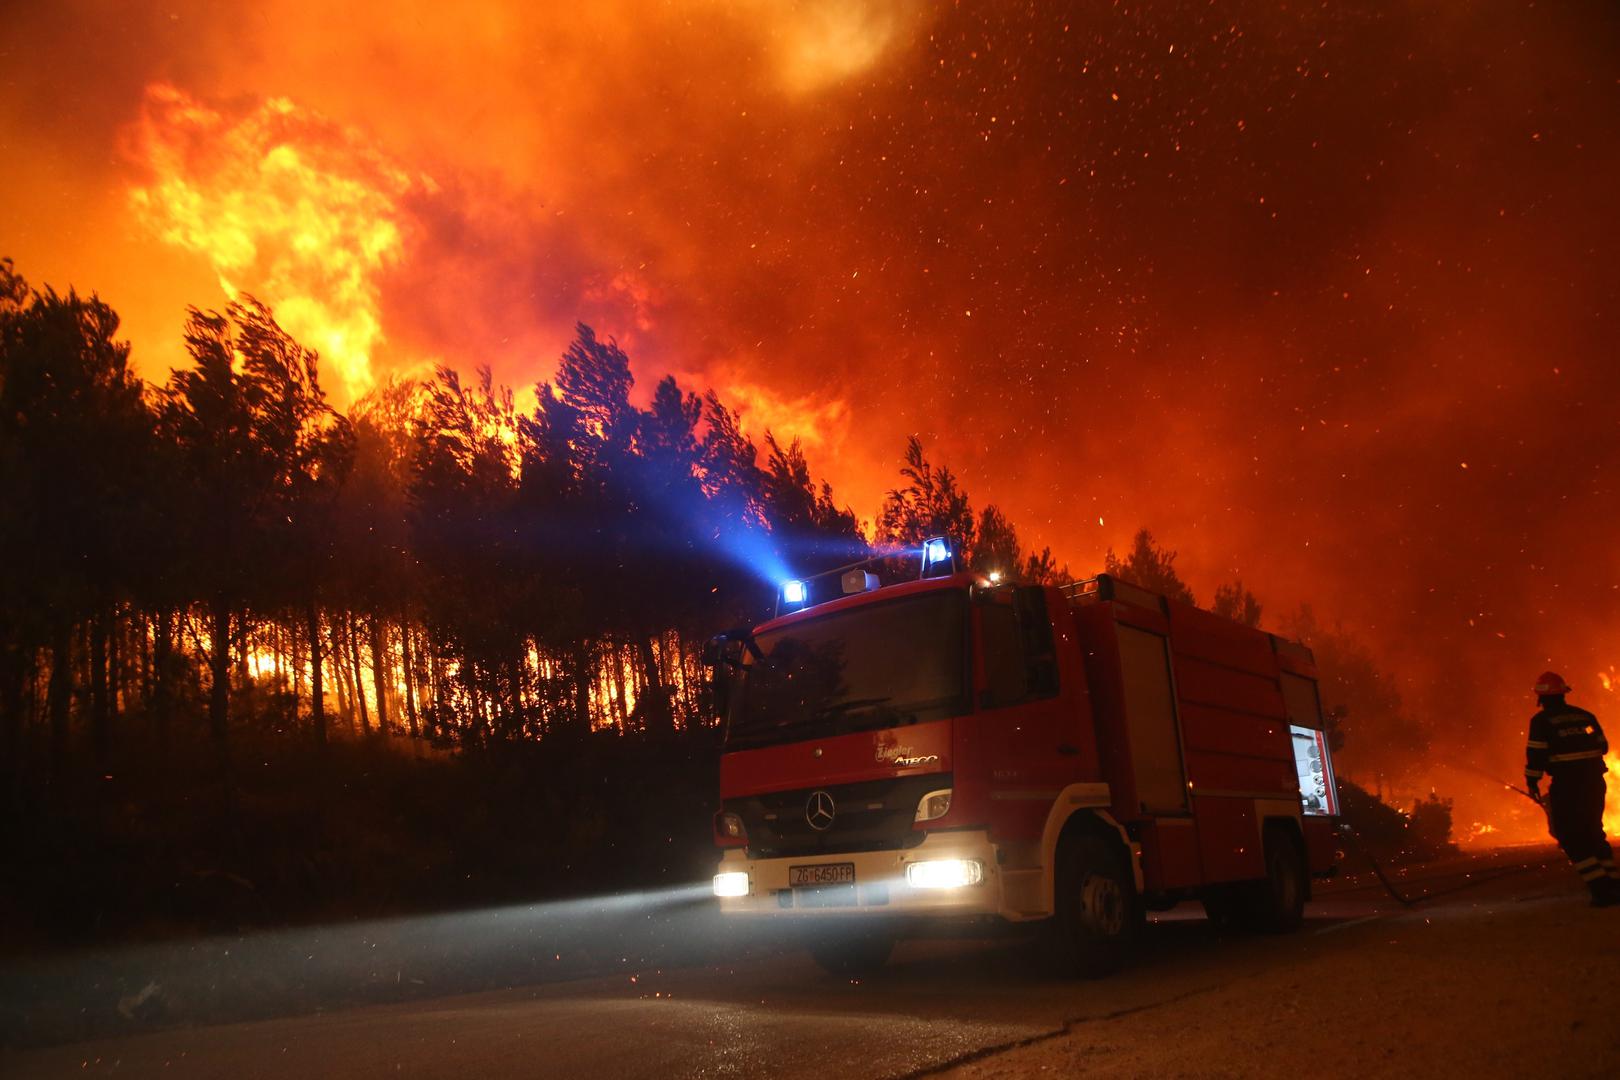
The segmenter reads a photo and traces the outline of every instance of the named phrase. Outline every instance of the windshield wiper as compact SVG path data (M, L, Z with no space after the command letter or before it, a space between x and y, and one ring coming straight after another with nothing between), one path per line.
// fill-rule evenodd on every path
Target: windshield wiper
M760 723L740 732L734 728L728 731L726 745L731 748L770 745L807 737L807 729L818 723L828 724L828 730L821 734L839 734L872 728L871 717L879 717L880 725L887 723L910 725L918 721L913 711L902 711L891 706L892 695L844 700L775 723ZM863 713L868 715L852 719Z
M865 729L874 726L873 719L877 720L879 725L907 725L915 723L917 719L915 713L898 709L889 704L891 696L857 699L836 703L816 712L816 720L831 721L834 729L848 731ZM837 723L842 718L846 723Z
M819 718L847 715L852 712L875 707L886 703L892 700L892 696L872 697L850 699L828 705L818 710L815 715Z

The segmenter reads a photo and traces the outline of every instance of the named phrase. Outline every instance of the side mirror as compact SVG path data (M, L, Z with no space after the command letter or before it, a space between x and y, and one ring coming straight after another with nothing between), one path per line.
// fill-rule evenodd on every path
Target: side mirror
M724 722L730 710L733 682L733 671L728 665L718 664L713 667L710 687L714 718L718 722Z
M751 648L758 652L747 629L719 633L706 641L700 655L701 664L710 671L709 681L710 697L714 718L722 723L729 713L734 683L741 667L744 650Z

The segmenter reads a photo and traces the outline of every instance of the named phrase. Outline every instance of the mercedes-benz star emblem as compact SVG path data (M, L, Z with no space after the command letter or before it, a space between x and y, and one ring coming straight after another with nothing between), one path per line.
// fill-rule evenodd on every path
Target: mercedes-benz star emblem
M834 801L830 794L821 789L812 793L807 801L805 813L806 819L811 828L821 832L830 828L834 822L836 810Z

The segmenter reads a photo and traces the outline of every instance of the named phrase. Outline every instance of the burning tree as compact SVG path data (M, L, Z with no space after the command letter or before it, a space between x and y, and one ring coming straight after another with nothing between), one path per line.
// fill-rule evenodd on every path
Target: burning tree
M231 653L247 634L249 612L274 613L293 591L313 595L309 559L298 560L301 537L319 523L309 516L309 503L321 501L320 490L339 481L349 465L353 431L327 404L319 384L316 355L293 341L259 302L246 298L231 304L223 315L192 310L184 333L194 368L175 372L161 398L160 429L175 451L178 518L173 523L180 572L192 581L208 616L203 648L210 674L209 726L222 761L227 751Z
M447 367L427 382L393 381L362 399L346 419L325 400L317 354L295 341L263 304L244 296L221 313L192 310L184 331L191 365L151 392L130 374L115 315L100 300L31 292L6 264L0 309L4 330L0 471L12 507L0 534L17 587L7 591L0 684L8 745L21 745L30 718L43 718L60 760L75 721L83 718L102 757L116 713L143 714L159 734L188 700L206 700L206 724L221 761L226 761L234 710L263 730L296 727L326 741L330 701L356 734L401 732L447 745L483 746L608 731L666 738L703 725L695 646L710 632L766 614L783 567L827 568L868 553L855 518L814 475L801 444L765 436L763 457L723 401L662 379L645 408L632 403L633 374L625 351L583 326L526 414L485 369L469 382ZM1025 552L1015 525L993 504L978 511L952 471L934 464L913 437L875 529L880 543L910 545L940 532L958 539L969 567L1047 583L1067 577L1048 551ZM1323 662L1327 700L1357 737L1393 715L1362 655L1312 623L1304 628ZM1123 558L1109 552L1109 570L1187 600L1193 595L1146 529ZM1258 617L1258 602L1236 582L1217 591L1216 604L1247 620Z

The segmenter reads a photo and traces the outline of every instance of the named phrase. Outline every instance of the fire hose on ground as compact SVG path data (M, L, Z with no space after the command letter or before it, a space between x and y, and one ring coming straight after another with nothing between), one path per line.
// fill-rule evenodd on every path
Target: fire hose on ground
M1524 872L1525 867L1514 867L1498 873L1473 877L1461 884L1444 889L1434 890L1415 897L1409 897L1400 892L1379 863L1368 850L1358 832L1346 823L1340 823L1340 833L1369 865L1375 876L1392 898L1402 905L1409 908L1439 897L1461 891L1492 881ZM1545 812L1545 806L1541 800L1527 790L1505 782L1476 770L1470 770L1532 801Z

